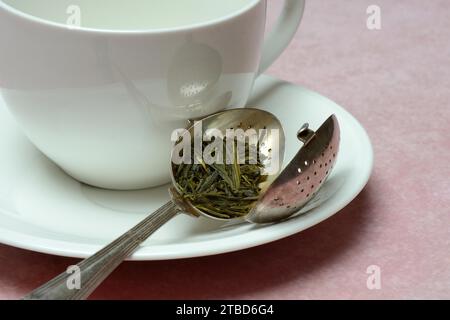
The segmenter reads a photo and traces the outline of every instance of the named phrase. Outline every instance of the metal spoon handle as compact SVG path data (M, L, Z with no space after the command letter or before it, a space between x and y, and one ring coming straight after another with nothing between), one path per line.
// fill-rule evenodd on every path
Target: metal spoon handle
M120 265L122 261L135 251L138 246L163 225L180 212L179 208L173 201L169 201L130 230L92 256L82 261L78 264L80 285L78 289L71 283L76 275L64 272L24 297L25 300L71 300L86 299L103 281L107 277Z

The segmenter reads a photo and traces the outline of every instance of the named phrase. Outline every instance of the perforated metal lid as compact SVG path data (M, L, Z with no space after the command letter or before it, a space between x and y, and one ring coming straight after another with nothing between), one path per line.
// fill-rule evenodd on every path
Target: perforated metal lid
M272 183L249 214L246 219L254 223L268 223L278 221L289 217L296 213L311 200L318 191L330 174L333 168L338 155L340 139L340 128L336 117L332 114L321 126L316 132L312 131L306 123L298 132L298 139L304 143L304 145L288 165Z

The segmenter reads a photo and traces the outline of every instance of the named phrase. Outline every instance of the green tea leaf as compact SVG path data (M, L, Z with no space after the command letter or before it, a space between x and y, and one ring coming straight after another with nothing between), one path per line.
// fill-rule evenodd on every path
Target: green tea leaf
M245 216L252 208L254 204L259 198L261 190L258 185L266 180L267 176L261 175L261 171L262 165L260 159L254 164L249 163L250 158L249 153L249 146L247 142L245 146L246 154L246 163L242 164L238 163L237 140L233 141L231 150L227 150L226 138L221 142L224 143L223 149L226 152L231 152L231 159L233 160L231 164L213 164L209 165L204 162L202 156L192 148L192 163L196 160L196 164L187 164L173 165L174 178L183 197L199 210L205 213L219 218L228 219ZM208 143L202 143L203 151L208 145Z

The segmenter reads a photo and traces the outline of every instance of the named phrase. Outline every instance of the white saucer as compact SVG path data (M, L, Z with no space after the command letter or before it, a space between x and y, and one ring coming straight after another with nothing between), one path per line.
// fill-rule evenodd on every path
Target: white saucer
M21 133L0 99L0 242L25 249L70 257L87 257L134 225L148 213L160 206L169 199L166 186L148 190L127 192L102 190L83 185L69 177L33 147ZM202 218L196 219L182 215L172 220L148 240L130 259L135 260L160 260L204 256L239 250L271 242L304 230L332 216L354 199L367 183L373 167L373 152L369 138L360 123L341 107L324 97L309 90L263 75L257 82L249 106L258 106L275 114L284 126L286 134L286 163L291 159L301 146L296 137L296 132L304 122L309 122L312 129L316 129L331 114L336 114L341 126L341 148L334 171L311 205L313 209L279 224L259 226L244 223L232 226Z

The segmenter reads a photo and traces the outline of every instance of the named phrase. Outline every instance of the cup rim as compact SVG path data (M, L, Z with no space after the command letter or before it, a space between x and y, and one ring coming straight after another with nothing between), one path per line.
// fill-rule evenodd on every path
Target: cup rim
M184 31L189 31L217 25L236 18L252 10L262 0L250 0L248 4L237 10L229 14L220 17L216 19L208 20L204 22L194 23L172 28L138 29L132 29L128 30L124 29L103 29L99 28L77 27L69 26L65 24L56 22L26 13L6 3L2 0L0 0L0 8L10 13L37 24L62 30L67 31L84 33L117 35L130 34L140 35L163 34Z

